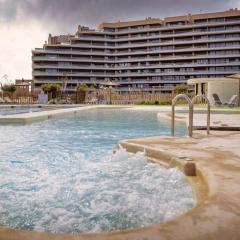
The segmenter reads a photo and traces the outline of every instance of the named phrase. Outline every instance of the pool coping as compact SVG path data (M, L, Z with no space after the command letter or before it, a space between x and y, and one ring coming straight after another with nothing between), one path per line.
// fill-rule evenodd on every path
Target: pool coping
M160 239L238 239L240 238L240 231L239 227L240 221L240 192L239 188L240 180L240 149L237 150L229 143L224 150L222 145L227 141L232 141L234 138L236 149L236 143L240 145L240 136L239 132L225 132L213 131L210 136L198 131L196 131L193 138L183 137L151 137L120 141L120 144L130 152L143 151L149 156L153 155L162 162L167 160L167 166L176 166L181 170L186 162L184 159L190 157L195 163L197 167L197 176L201 179L192 184L195 196L197 199L197 206L181 216L171 221L160 224L158 228ZM212 141L219 142L219 146L206 145L207 141ZM197 148L196 147L199 142L204 145L205 149L201 146ZM184 148L192 153L181 153ZM168 234L162 233L162 229L167 230ZM172 148L168 146L176 145ZM206 141L205 145L202 141ZM177 164L173 162L177 160Z
M150 111L155 110L153 111L158 111L162 113L169 113L172 107L168 106L148 106L126 105L80 105L74 106L70 108L63 108L69 105L46 105L46 107L56 107L59 109L53 109L41 111L27 113L23 113L8 115L0 115L0 124L15 124L17 123L22 124L26 124L38 121L42 121L47 120L51 118L54 118L66 116L71 116L76 114L81 111L90 109L103 108L129 108L135 110ZM210 112L218 114L220 113L229 114L240 114L240 110L222 109L221 110L217 109L214 109ZM177 113L185 113L189 110L184 106L177 108ZM195 111L197 113L203 113L207 110L200 108L196 108ZM0 107L0 109L8 106L5 105ZM27 105L27 107L32 107L35 105ZM25 105L21 107L26 107ZM40 105L43 106L45 105ZM176 119L179 120L181 119Z

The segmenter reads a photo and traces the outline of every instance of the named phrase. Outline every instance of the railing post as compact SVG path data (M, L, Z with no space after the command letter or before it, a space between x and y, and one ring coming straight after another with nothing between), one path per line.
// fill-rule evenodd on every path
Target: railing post
M197 98L201 98L205 100L207 103L207 134L210 134L210 112L211 112L210 108L211 108L209 99L204 95L200 94L202 95L197 95L192 98L192 102L194 105L194 103Z
M207 114L207 134L210 134L210 103L208 100Z
M193 107L192 103L190 104L189 105L189 123L188 127L189 137L192 137L193 131Z
M174 136L175 134L175 106L176 105L172 104L172 114L171 119L172 117L171 126L171 135Z
M193 127L193 106L192 102L189 97L185 94L178 94L177 97L176 95L172 101L172 127L171 132L173 137L175 134L175 106L177 102L177 100L181 98L185 99L188 103L189 107L189 120L188 133L189 137L192 137Z

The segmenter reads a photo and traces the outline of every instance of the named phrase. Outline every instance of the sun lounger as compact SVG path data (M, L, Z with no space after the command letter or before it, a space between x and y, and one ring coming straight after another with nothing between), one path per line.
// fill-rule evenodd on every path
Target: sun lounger
M0 103L5 103L5 102L1 96L0 99Z
M48 104L57 104L57 99L52 99L48 101Z
M5 97L4 99L5 103L13 103L13 102L9 97Z
M215 105L223 105L223 104L218 95L219 94L214 93L212 94Z
M222 105L233 106L237 104L238 95L234 95L230 98L228 102L222 102L217 94L214 93L212 96L213 96L214 102L216 105Z
M237 105L238 95L233 95L230 99L226 104L226 105L231 106Z
M98 99L97 98L93 98L88 102L92 104L98 103Z
M92 99L85 101L84 102L84 103L89 104L94 104L98 103L98 99L96 98L92 98Z
M56 101L56 104L72 104L72 102L70 98L66 98L68 99L61 99Z

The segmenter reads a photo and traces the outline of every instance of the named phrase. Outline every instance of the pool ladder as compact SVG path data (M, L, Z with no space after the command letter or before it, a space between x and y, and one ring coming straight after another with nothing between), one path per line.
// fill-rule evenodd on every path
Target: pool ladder
M200 94L193 97L192 100L185 94L179 94L173 98L172 103L172 108L171 119L172 117L171 124L171 132L172 136L175 136L175 106L177 102L179 99L183 99L187 101L189 108L189 113L188 111L189 116L188 129L188 133L189 137L192 137L193 131L193 118L194 108L194 104L196 101L196 100L200 98L206 101L207 105L207 134L211 133L210 132L210 103L208 98L204 95Z

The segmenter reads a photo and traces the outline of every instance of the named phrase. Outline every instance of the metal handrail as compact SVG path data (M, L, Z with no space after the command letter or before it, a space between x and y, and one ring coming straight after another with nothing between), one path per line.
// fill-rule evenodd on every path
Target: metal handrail
M196 99L200 98L204 99L207 103L207 134L210 134L210 102L208 98L204 95L202 94L201 94L194 96L192 99L193 107L194 105L194 103Z
M189 120L188 133L189 137L192 137L193 127L193 104L190 98L185 94L178 94L177 97L176 95L172 101L172 127L171 132L173 137L175 134L175 106L178 100L180 99L184 99L188 102L189 108Z

